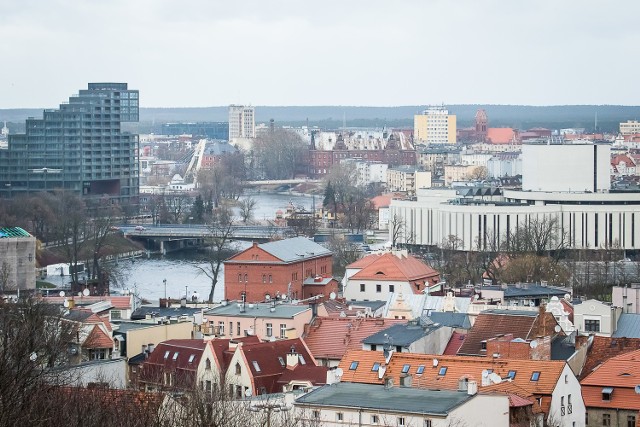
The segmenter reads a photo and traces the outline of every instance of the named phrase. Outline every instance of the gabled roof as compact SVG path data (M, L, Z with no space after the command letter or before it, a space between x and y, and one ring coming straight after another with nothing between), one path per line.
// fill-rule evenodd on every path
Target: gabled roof
M466 333L461 333L454 331L443 353L445 355L456 355L464 342L466 338Z
M283 262L288 263L325 256L332 255L331 251L305 237L297 237L293 238L270 242L257 245L257 247ZM239 260L238 258L244 253L253 249L253 246L228 259L226 262L252 262L249 260Z
M471 355L486 356L486 351L482 352L482 342L499 335L512 334L514 338L529 339L538 336L555 335L554 328L557 323L552 313L546 312L541 315L545 322L540 322L539 312L531 311L501 310L488 310L480 313L477 318L473 326L469 331L466 338L459 351L458 354L463 355Z
M640 400L635 390L636 386L640 385L640 350L636 350L613 357L606 361L581 381L583 396L586 407L595 407L640 410ZM603 388L613 388L609 402L602 399Z
M304 339L311 352L318 358L341 359L347 350L362 348L362 340L367 337L394 324L404 324L407 320L368 318L350 318L318 317L314 321L307 329Z
M157 345L147 360L146 364L163 366L166 369L178 369L192 371L196 371L203 353L209 341L193 339L175 339L162 342ZM192 354L195 357L191 358Z
M113 348L114 344L113 339L97 324L95 324L92 330L87 337L82 345L83 348L92 349Z
M233 354L234 350L229 348L231 341L244 344L257 343L261 342L255 334L250 336L231 339L225 339L217 338L210 341L216 362L216 364L220 370L220 372L226 372Z
M359 280L363 279L376 280L398 280L407 281L420 280L438 277L439 273L415 257L402 255L397 256L391 253L385 253L381 255L374 253L364 258L371 258L373 261L352 276L349 280ZM356 268L353 263L345 268Z
M640 314L623 313L620 317L617 324L617 328L612 336L616 338L620 337L635 338L640 338Z
M362 340L363 344L382 345L389 343L393 346L409 347L413 343L432 333L434 331L442 327L442 325L426 324L417 324L410 322L406 324L396 324L371 335Z
M640 349L640 339L632 338L617 338L597 336L591 336L592 341L587 353L586 359L579 377L583 378L590 374L595 369L604 362L610 358L621 354Z
M513 128L488 128L486 137L489 142L495 144L506 144L514 141L516 133Z

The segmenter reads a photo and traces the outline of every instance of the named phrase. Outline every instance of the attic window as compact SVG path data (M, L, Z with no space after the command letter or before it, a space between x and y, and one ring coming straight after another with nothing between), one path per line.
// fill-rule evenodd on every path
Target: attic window
M177 352L175 352L173 356L173 359L174 361L177 360L179 353Z
M349 370L356 370L358 366L359 362L357 361L352 361L350 365Z
M385 274L381 271L379 271L375 273L377 274L375 275L383 275Z
M419 365L417 369L416 374L420 375L424 373L425 367L425 365Z
M611 396L613 392L613 387L606 387L602 389L602 400L605 401L611 401Z
M286 366L283 358L282 357L278 357L278 359L282 367Z
M380 367L380 363L378 362L376 362L373 364L372 371L376 372L378 371Z
M170 351L166 351L164 355L164 358L165 360L168 359L169 355L170 355Z
M299 363L302 365L306 365L306 362L303 356L299 354L298 356L299 360Z
M449 368L445 367L441 367L439 370L438 374L439 376L443 376L446 375L447 369Z
M402 368L401 373L405 374L409 372L410 368L410 365L408 364L404 364Z
M191 355L190 356L188 360L188 363L192 363L195 357L195 355L193 354Z
M252 361L253 366L256 372L261 372L261 369L257 361Z
M486 351L487 349L487 344L486 340L482 340L484 341L481 341L481 349L482 351Z
M512 379L512 380L515 379L516 373L516 371L512 370L511 369L508 373L507 378Z
M538 381L540 376L540 372L538 371L536 371L532 373L531 377L531 381Z

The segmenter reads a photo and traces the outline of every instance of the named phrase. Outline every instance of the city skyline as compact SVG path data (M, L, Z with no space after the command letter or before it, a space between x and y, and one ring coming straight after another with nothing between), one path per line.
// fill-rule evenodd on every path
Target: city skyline
M0 45L0 56L6 63L0 70L0 108L56 108L62 94L69 94L90 81L127 81L145 94L143 107L205 107L238 103L250 105L348 105L379 106L482 103L532 105L597 104L637 105L640 90L633 82L640 58L631 54L640 39L640 31L634 23L640 4L630 1L618 2L614 11L595 1L483 2L406 1L401 3L381 2L316 2L302 6L293 1L269 2L250 1L241 3L194 1L186 5L146 0L133 3L121 0L100 4L34 0L23 2L12 0L4 7L0 37L11 42Z

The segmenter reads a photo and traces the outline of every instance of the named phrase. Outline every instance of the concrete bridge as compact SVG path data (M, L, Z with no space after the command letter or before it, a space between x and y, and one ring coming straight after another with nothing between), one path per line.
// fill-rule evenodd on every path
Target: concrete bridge
M117 227L126 237L146 241L150 244L153 244L164 254L170 251L174 251L190 247L202 246L206 244L206 239L215 236L216 230L207 225L191 224L169 224L165 225L122 225ZM232 226L231 240L267 241L276 238L284 238L292 235L292 229L288 227L268 226L239 226Z
M273 185L292 185L304 183L320 183L322 180L316 180L301 178L296 179L276 180L247 181L243 182L247 186L252 186Z

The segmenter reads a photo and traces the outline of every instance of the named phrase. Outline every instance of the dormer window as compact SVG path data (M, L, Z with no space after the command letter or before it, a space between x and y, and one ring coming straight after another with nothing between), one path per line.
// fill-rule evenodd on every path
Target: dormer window
M614 389L612 388L614 387L606 387L602 389L602 400L605 401L611 401L611 397Z
M166 351L164 355L164 358L165 360L168 359L169 355L170 355L170 351Z
M241 365L238 363L236 363L235 368L235 374L237 375L241 375Z
M173 360L176 361L178 357L179 353L177 352L175 352L173 356Z

